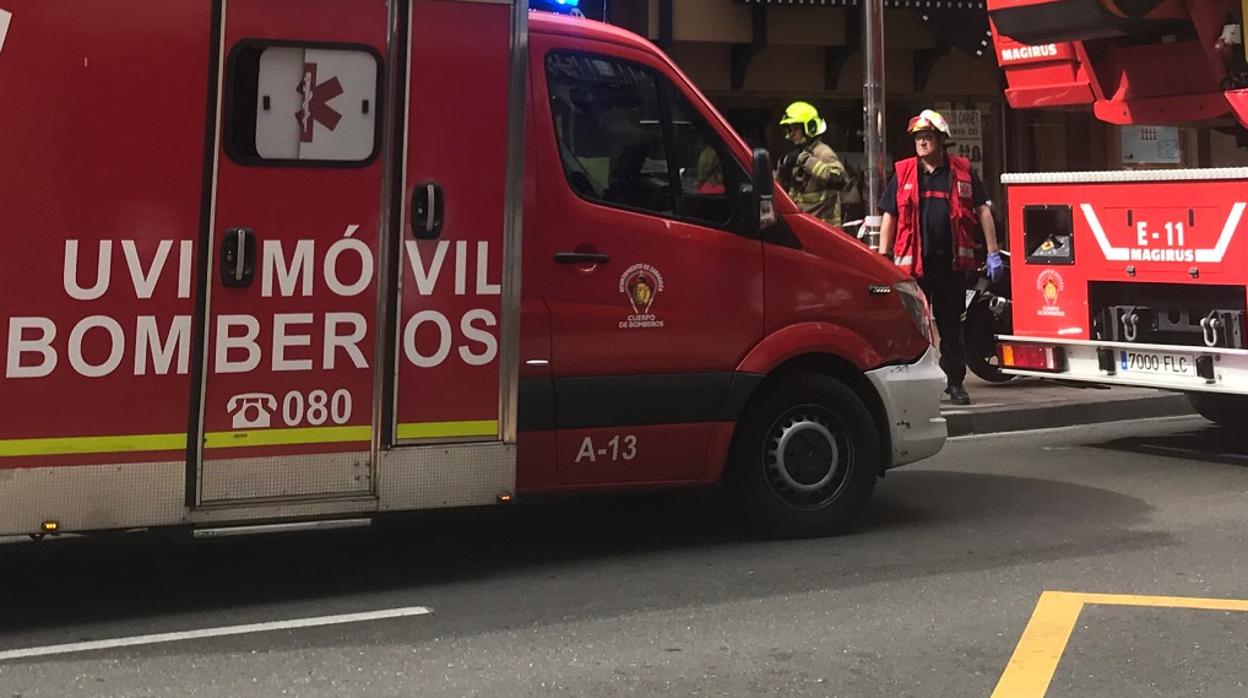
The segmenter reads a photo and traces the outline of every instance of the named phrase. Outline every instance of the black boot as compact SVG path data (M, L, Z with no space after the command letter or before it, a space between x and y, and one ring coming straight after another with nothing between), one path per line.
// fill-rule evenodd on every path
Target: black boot
M966 390L962 384L952 385L947 387L945 392L949 395L950 402L956 405L966 406L971 404L971 400Z

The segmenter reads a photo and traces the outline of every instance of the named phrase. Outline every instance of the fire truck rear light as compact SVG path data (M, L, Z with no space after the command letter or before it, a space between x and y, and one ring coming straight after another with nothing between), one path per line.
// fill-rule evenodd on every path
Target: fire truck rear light
M998 350L1000 360L1002 367L1032 370L1058 372L1066 370L1064 348L1052 346L1029 344L1004 343L999 345Z

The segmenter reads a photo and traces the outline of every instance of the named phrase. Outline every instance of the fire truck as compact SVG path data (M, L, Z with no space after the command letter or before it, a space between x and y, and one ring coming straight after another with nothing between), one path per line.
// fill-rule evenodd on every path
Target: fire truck
M1005 176L1013 267L1013 335L999 338L998 357L1006 373L1102 384L1149 386L1188 393L1199 412L1221 424L1237 423L1248 394L1248 339L1245 335L1248 236L1244 214L1248 206L1248 168L1139 170L1010 174ZM1243 144L1248 136L1248 73L1243 40L1244 9L1239 0L988 0L997 56L1008 82L1007 97L1011 107L1085 109L1109 124L1140 127L1141 138L1158 139L1158 126L1202 124L1234 132Z
M947 433L938 408L943 379L930 345L930 313L917 286L854 239L801 213L774 184L768 154L751 150L672 62L649 42L607 24L529 10L521 0L0 0L0 347L0 536L28 536L171 527L204 536L366 524L388 512L498 504L522 495L727 483L752 521L776 535L821 535L849 527L885 470L938 453Z

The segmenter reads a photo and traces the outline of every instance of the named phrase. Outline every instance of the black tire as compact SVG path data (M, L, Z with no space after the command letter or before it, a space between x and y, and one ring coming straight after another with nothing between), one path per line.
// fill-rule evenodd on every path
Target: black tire
M882 467L882 450L873 418L861 399L849 388L830 376L812 373L794 373L764 385L744 412L733 441L728 470L728 484L745 515L763 534L782 538L834 535L852 528L871 494Z
M968 370L984 381L994 383L1004 383L1012 381L1017 377L1002 372L996 350L995 334L997 333L995 318L987 308L980 307L971 309L964 324L965 359Z
M985 352L968 345L966 357L967 368L976 376L982 380L992 383L1007 383L1015 380L1017 376L1006 374L1002 372L995 350L990 353Z
M1220 394L1214 393L1188 393L1188 397L1194 409L1203 417L1223 427L1237 427L1245 424L1245 409L1248 409L1248 396Z

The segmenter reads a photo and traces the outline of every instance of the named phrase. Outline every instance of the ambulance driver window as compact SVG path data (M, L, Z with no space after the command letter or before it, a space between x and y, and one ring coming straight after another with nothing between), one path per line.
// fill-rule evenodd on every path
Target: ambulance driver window
M663 214L674 213L671 182L665 151L656 79L649 71L629 63L584 54L550 53L546 62L551 105L562 162L569 186L581 196L595 201Z
M378 131L379 58L368 48L325 48L317 46L278 46L244 42L237 45L230 57L226 112L226 146L231 158L244 164L357 165L371 161L377 149Z
M680 213L682 217L716 226L727 225L731 217L725 174L725 163L722 144L689 103L674 87L668 85L673 127L673 162L679 174L681 186L680 199Z

